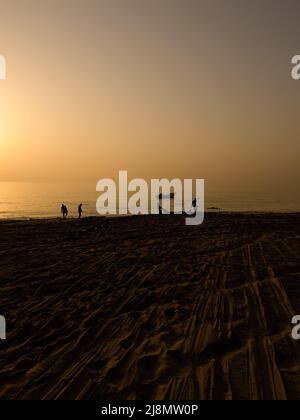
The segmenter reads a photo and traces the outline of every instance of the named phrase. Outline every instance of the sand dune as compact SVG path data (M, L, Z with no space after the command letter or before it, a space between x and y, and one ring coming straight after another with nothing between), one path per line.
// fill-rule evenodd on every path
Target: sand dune
M0 222L0 314L5 315L7 323L7 340L0 342L0 399L270 399L300 399L300 343L291 339L291 318L300 312L300 215L257 215L209 214L203 226L186 228L182 217L155 216L109 219Z

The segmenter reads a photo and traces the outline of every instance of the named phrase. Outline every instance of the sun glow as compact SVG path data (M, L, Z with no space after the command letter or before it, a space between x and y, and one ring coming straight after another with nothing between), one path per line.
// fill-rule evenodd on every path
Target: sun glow
M2 155L6 147L7 143L8 128L6 119L4 114L1 113L0 116L0 154Z
M0 117L0 145L1 147L4 142L5 136L5 129L3 119L1 115Z

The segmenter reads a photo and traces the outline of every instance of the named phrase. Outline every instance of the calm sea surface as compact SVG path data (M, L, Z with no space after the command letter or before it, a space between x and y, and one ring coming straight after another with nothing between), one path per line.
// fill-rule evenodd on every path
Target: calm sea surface
M63 202L69 207L69 217L77 217L77 210L78 204L83 203L85 216L92 216L97 215L96 208L96 202L98 195L95 185L91 184L65 184L27 183L8 183L0 182L0 219L38 218L50 218L60 216L60 207ZM296 192L284 193L280 192L256 193L250 193L246 191L229 193L219 192L211 192L206 186L206 193L205 206L207 210L210 207L217 207L227 211L255 211L296 212L300 211L300 201L299 196Z

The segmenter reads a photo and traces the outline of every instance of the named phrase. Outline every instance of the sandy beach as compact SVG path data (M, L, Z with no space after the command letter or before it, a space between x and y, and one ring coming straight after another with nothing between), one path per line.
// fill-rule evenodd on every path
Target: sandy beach
M291 318L300 312L300 214L207 214L205 224L197 227L186 227L182 216L157 216L121 218L93 218L80 220L0 221L0 314L5 316L7 323L7 341L0 341L0 399L7 399L230 399L300 399L300 343L291 338Z

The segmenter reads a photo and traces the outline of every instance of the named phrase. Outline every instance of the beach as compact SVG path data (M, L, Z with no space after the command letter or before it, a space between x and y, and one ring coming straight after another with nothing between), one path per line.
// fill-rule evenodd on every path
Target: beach
M7 321L7 339L0 342L0 399L55 399L132 400L136 399L197 400L273 400L300 399L300 341L291 339L292 317L300 314L300 214L244 213L209 213L202 226L185 226L183 216L147 216L61 220L0 221L0 313Z

